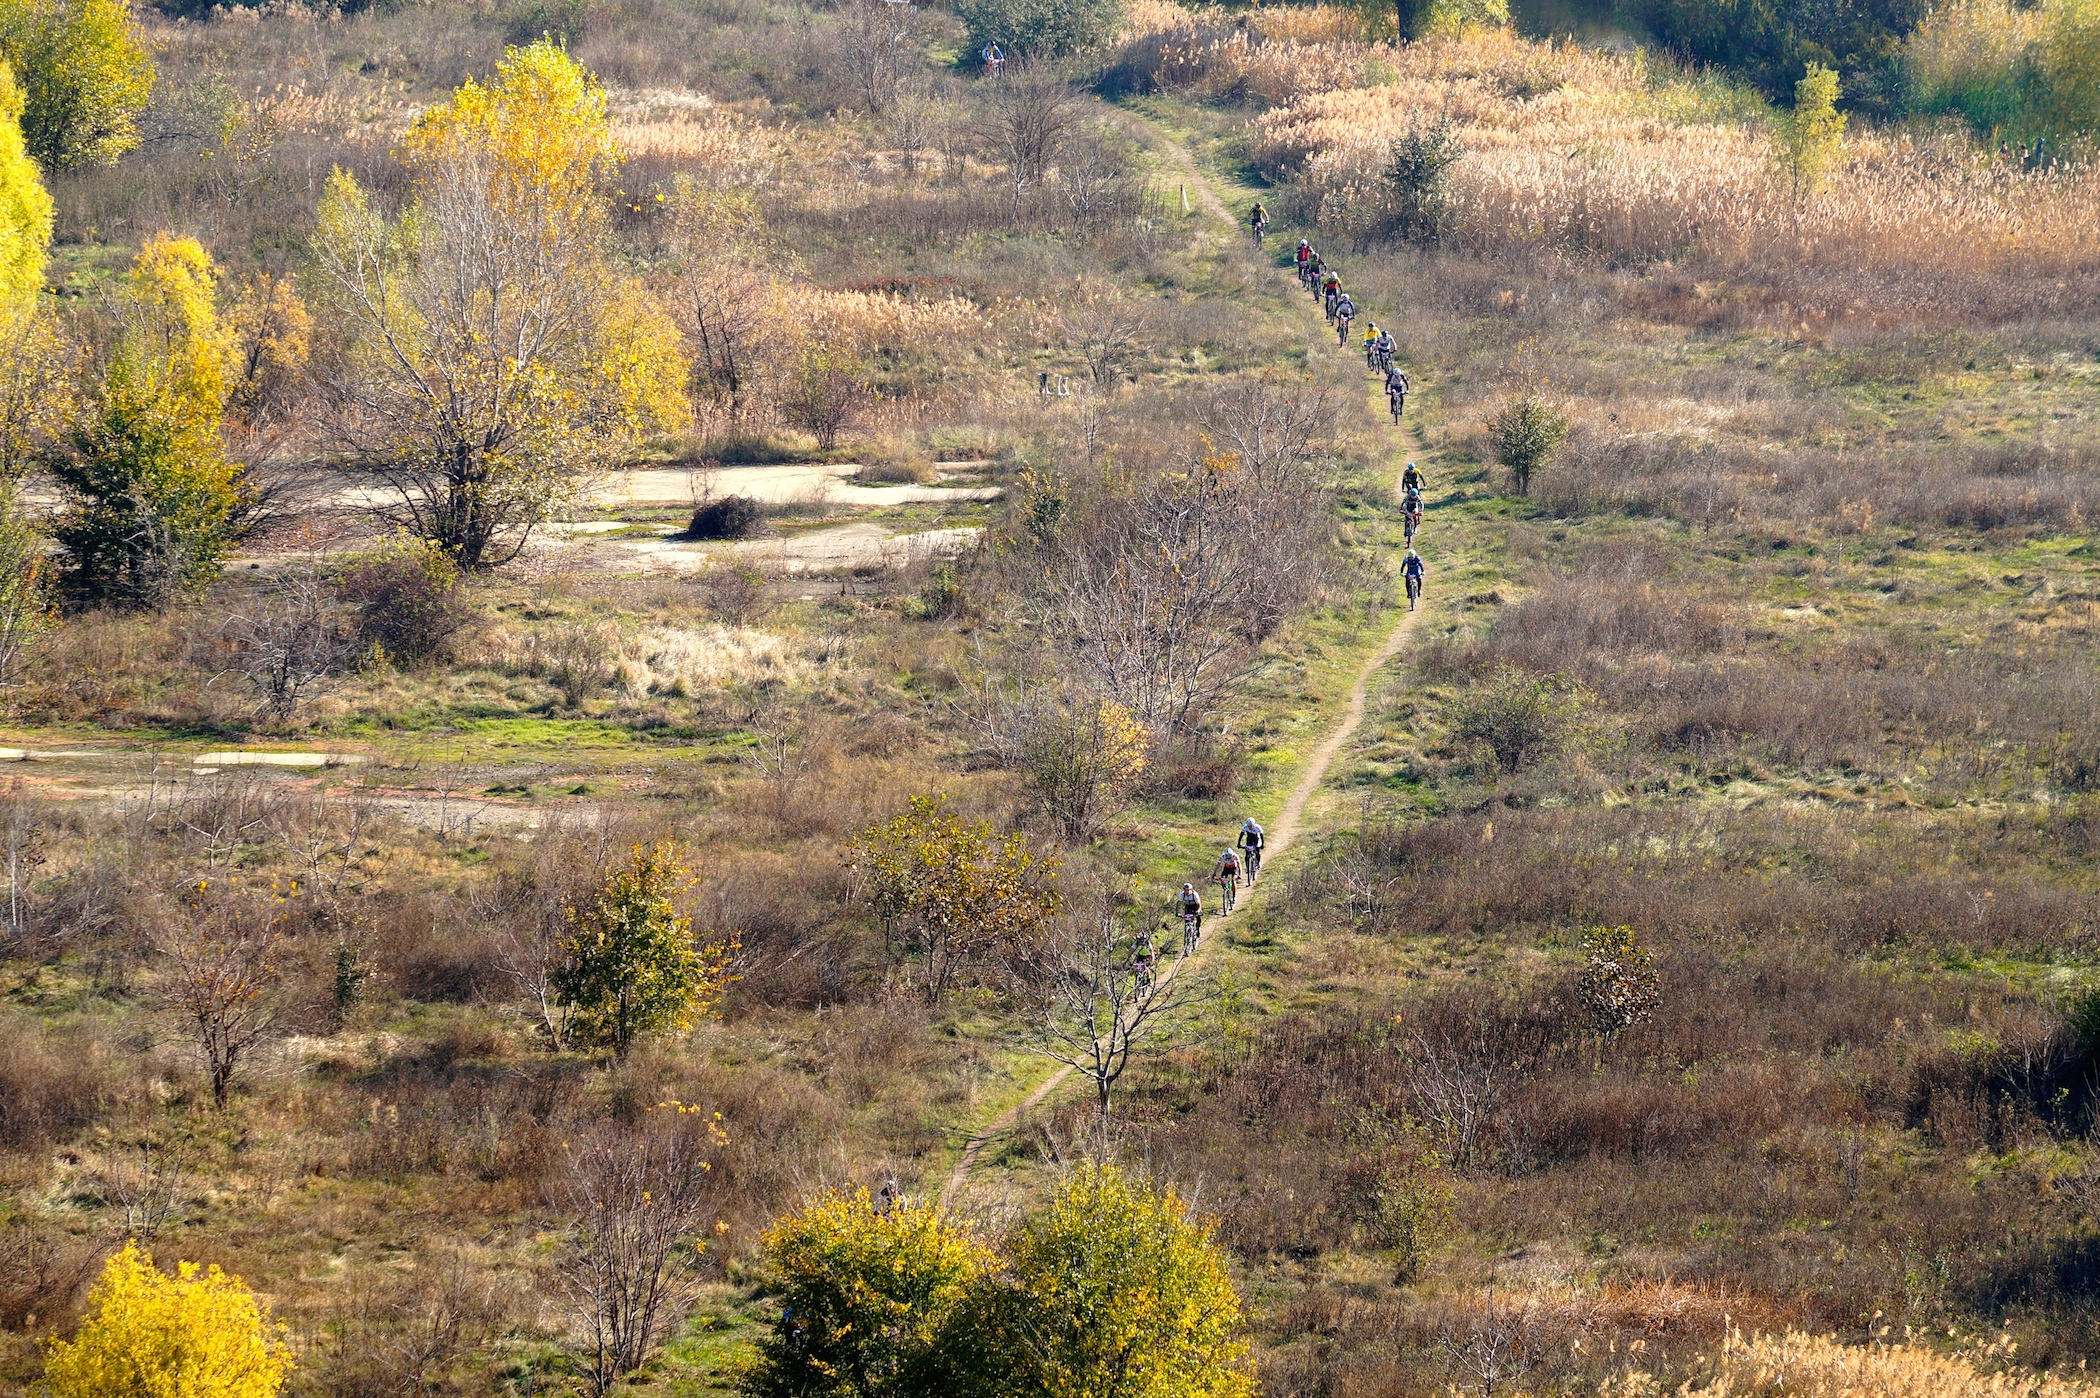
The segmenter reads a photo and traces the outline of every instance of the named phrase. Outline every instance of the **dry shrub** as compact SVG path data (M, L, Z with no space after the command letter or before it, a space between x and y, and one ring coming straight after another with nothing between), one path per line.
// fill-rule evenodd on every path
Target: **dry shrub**
M11 1017L0 1021L0 1150L38 1151L65 1139L96 1121L115 1101L101 1043L79 1032L60 1040L31 1024Z

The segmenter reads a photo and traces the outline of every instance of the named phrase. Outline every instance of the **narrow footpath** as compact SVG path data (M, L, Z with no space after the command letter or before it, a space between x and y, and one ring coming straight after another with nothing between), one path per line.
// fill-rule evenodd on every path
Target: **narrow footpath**
M1369 688L1375 676L1402 650L1422 612L1404 610L1382 644L1364 663L1355 678L1340 723L1312 753L1268 834L1264 873L1291 847L1302 825L1308 803L1326 779L1333 763L1365 718ZM951 1204L959 1198L978 1159L990 1143L1011 1133L1076 1071L1067 1064L1050 1071L1022 1100L971 1134L940 1192L940 1201ZM1152 146L1169 160L1206 213L1223 226L1226 237L1241 236L1238 221L1182 145L1150 122L1128 112L1122 114L1133 127L1142 128ZM1207 937L1193 956L1177 958L1161 977L1162 988L1187 965L1204 961L1222 937ZM1410 425L1401 424L1398 458L1402 464L1421 453ZM1238 911L1244 914L1274 885L1272 881L1249 889L1239 902ZM1397 470L1393 488L1396 499L1402 494Z

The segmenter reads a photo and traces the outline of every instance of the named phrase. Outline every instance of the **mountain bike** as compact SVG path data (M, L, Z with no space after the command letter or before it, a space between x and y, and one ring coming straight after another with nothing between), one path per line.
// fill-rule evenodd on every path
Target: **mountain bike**
M1218 881L1221 888L1223 913L1228 915L1235 909L1238 878L1236 873L1230 872L1220 875Z
M1200 915L1193 913L1183 913L1183 957L1192 956L1197 948L1200 937Z

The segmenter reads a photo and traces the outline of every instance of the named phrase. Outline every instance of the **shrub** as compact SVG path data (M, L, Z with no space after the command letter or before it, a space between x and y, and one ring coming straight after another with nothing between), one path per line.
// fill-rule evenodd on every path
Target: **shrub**
M857 419L874 398L864 365L852 352L817 341L805 345L789 372L781 392L780 411L789 423L814 435L820 451L833 450L840 432Z
M1835 109L1841 86L1836 73L1813 62L1795 87L1795 105L1778 124L1775 133L1779 161L1788 178L1796 201L1820 189L1830 165L1840 151L1847 117Z
M70 1342L53 1342L44 1374L55 1398L104 1398L113 1394L151 1394L159 1398L275 1398L292 1364L291 1352L252 1291L214 1265L200 1276L197 1263L180 1263L175 1277L161 1273L133 1241L109 1260L89 1299L93 1313Z
M1518 495L1528 495L1533 476L1547 466L1566 437L1570 426L1565 417L1536 394L1525 394L1509 401L1488 423L1498 458L1509 472Z
M938 1002L964 969L995 949L1033 943L1063 906L1063 898L1049 882L1059 865L1054 856L1038 863L1018 831L995 840L988 822L969 824L944 809L946 796L914 797L907 812L864 831L848 847L847 856L855 874L864 880L869 903L894 934L902 931L907 949L918 952L923 993L930 1002Z
M458 569L441 549L423 540L404 537L346 561L339 576L338 593L354 610L354 628L358 648L365 656L406 668L449 658L458 635L474 620L475 612Z
M51 601L53 570L46 554L44 536L23 518L11 492L0 486L0 687L12 682L25 655L32 653L55 624Z
M1649 1019L1662 996L1652 956L1630 926L1588 928L1581 941L1586 963L1576 979L1576 991L1596 1033L1607 1039Z
M1487 745L1504 773L1513 774L1553 754L1572 733L1584 707L1585 697L1574 683L1560 675L1533 676L1505 663L1488 682L1475 687L1453 707L1452 730L1458 736Z
M742 1379L741 1390L758 1398L933 1392L929 1370L942 1363L937 1350L968 1295L992 1273L993 1255L964 1229L934 1209L901 1203L879 1210L864 1189L851 1196L833 1193L778 1221L763 1235L762 1248L768 1281L783 1302L783 1319L758 1346L758 1357Z
M608 1048L623 1059L638 1036L665 1031L683 1031L712 1010L731 978L730 967L736 948L735 939L695 942L689 917L677 911L674 900L694 882L675 845L665 839L650 847L635 846L628 867L616 872L600 886L587 907L569 909L572 932L553 989L571 1011L570 1027L578 1042Z
M559 622L535 642L539 673L560 692L563 704L574 710L605 690L615 678L615 634L609 626L587 622Z
M750 538L764 532L765 516L762 506L756 501L742 495L732 495L705 504L696 509L681 537L688 540L734 540Z
M1084 1163L1065 1176L1044 1213L1024 1223L1010 1248L1013 1282L1020 1300L1011 1323L1021 1332L1006 1359L1027 1376L1014 1390L1082 1394L1117 1392L1200 1395L1204 1398L1243 1398L1256 1390L1243 1364L1247 1344L1239 1337L1242 1310L1222 1250L1176 1195L1147 1188L1114 1166Z
M1099 46L1112 36L1123 12L1119 0L960 0L954 9L967 28L972 48L981 49L986 43L997 42L1013 57L1054 58Z

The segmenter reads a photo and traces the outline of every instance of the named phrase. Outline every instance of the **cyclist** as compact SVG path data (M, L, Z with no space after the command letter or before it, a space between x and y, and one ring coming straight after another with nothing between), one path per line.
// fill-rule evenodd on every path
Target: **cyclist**
M1324 268L1324 261L1317 252L1313 252L1304 267L1302 279L1309 290L1317 295Z
M1410 494L1417 495L1426 487L1426 477L1420 470L1416 462L1410 460L1406 464L1400 479L1402 490Z
M1338 276L1330 272L1323 281L1322 290L1323 309L1327 319L1331 322L1334 318L1336 304L1342 294L1342 287Z
M1338 333L1338 347L1346 348L1355 309L1353 301L1345 291L1337 298L1332 317Z
M1408 547L1403 562L1403 576L1411 613L1415 610L1422 593L1425 568L1422 559L1412 547Z
M1363 346L1367 367L1375 369L1376 363L1377 346L1381 332L1375 323L1367 321L1363 336Z
M1247 817L1244 822L1235 844L1243 853L1248 882L1250 888L1258 881L1265 841L1265 831L1252 817Z
M1192 945L1200 935L1201 913L1201 897L1193 884L1185 882L1179 896L1179 910L1183 920L1184 940L1185 945Z
M1403 510L1405 542L1410 545L1419 530L1423 509L1422 497L1419 491L1411 488L1406 491L1402 502Z
M1229 847L1221 852L1212 872L1212 879L1220 885L1222 914L1229 914L1235 904L1240 870L1240 859L1235 849Z
M1394 423L1398 424L1404 414L1404 401L1409 388L1408 377L1396 366L1392 366L1387 373L1385 386Z
M1155 954L1149 933L1141 932L1134 938L1132 952L1132 969L1139 993L1149 992L1154 982Z
M1389 331L1381 330L1377 338L1375 368L1379 373L1383 374L1391 370L1397 345Z
M892 1176L887 1178L878 1194L876 1212L881 1215L886 1215L903 1202L902 1190L896 1179Z
M1005 56L1001 47L995 40L986 44L980 54L985 67L991 73L996 75L1003 66Z
M1269 221L1268 217L1261 203L1256 201L1250 213L1250 227L1255 246L1259 249Z
M1295 269L1302 283L1306 273L1306 266L1313 253L1308 241L1301 238L1297 246L1295 254Z

